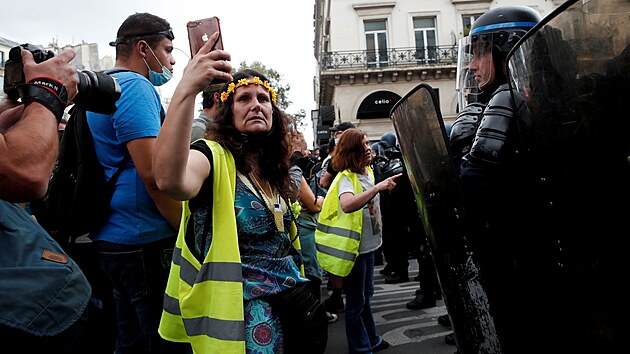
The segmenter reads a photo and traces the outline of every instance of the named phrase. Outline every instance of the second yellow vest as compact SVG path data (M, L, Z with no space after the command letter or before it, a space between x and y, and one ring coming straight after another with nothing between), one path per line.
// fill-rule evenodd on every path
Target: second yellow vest
M363 192L357 173L345 170L338 173L326 195L322 208L319 214L318 223L315 233L315 239L317 250L317 258L321 267L328 272L342 277L347 276L350 272L358 255L361 237L363 217L361 209L351 213L344 213L341 209L338 194L340 181L343 176L347 177L352 183L355 195ZM370 178L374 179L371 168L367 167Z

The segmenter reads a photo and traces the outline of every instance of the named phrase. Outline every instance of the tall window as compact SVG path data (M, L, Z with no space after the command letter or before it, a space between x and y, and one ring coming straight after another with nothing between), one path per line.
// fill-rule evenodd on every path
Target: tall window
M419 63L435 63L437 60L437 44L436 31L435 18L414 18L413 21L415 36L416 58Z
M381 20L374 20L364 21L367 51L367 57L368 67L385 67L388 65L387 44L387 21L383 19Z
M481 14L474 14L470 15L464 15L462 16L463 24L463 35L466 36L468 35L475 20L481 16Z

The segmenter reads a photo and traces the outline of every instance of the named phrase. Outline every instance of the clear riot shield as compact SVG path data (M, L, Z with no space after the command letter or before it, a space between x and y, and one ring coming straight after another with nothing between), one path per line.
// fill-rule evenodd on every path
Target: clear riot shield
M446 305L450 316L460 353L502 353L501 347L492 316L490 315L488 299L480 281L479 269L468 247L466 221L457 173L451 160L446 132L434 91L429 85L420 84L399 101L393 108L390 115L397 134L404 161L429 243Z
M535 221L541 231L535 238L545 238L556 250L541 249L532 257L548 257L552 266L547 271L554 281L550 287L535 292L532 296L545 296L549 301L540 308L543 321L554 321L559 331L549 338L566 341L567 346L557 345L559 349L572 349L576 352L613 353L626 351L625 338L630 332L630 293L625 280L630 273L626 237L628 233L627 219L630 213L630 118L628 114L630 78L630 0L604 0L572 1L565 3L546 18L509 53L509 72L513 94L523 96L534 123L534 138L529 143L531 150L539 152L536 167L545 186L545 217Z

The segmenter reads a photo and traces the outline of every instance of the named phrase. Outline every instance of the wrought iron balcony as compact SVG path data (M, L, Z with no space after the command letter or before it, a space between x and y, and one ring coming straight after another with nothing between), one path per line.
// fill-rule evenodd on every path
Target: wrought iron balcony
M450 65L457 65L458 49L456 45L449 45L447 46L430 46L419 48L390 48L378 51L372 50L348 51L324 52L320 61L321 71L328 71L344 69L379 68L398 67L421 66Z

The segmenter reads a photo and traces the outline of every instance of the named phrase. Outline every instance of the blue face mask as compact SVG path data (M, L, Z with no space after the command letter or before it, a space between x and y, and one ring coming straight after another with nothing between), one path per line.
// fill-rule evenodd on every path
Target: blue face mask
M158 63L161 65L162 71L161 73L156 72L151 69L145 59L143 59L148 69L149 77L149 81L155 86L160 86L164 84L169 81L172 77L172 73L163 65L161 63L150 47L148 47Z

